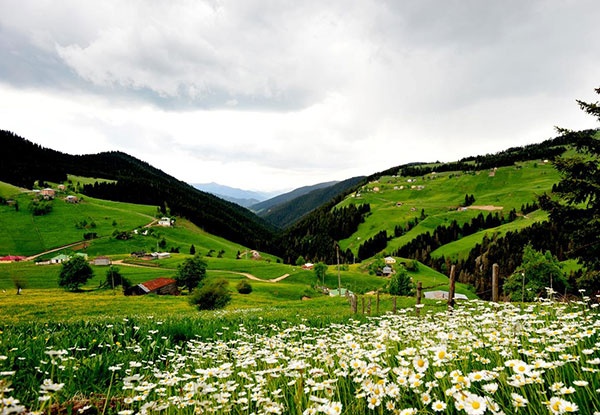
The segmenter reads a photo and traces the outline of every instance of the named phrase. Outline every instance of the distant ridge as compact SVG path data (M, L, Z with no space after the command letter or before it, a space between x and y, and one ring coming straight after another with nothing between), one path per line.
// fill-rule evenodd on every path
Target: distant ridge
M279 228L284 229L294 224L311 212L340 195L345 195L358 185L366 180L366 176L359 176L339 182L332 182L335 184L327 186L325 183L324 187L314 189L306 193L294 198L289 199L289 194L286 195L288 200L273 206L267 210L263 210L257 213L260 217ZM257 207L253 205L252 209Z
M226 200L247 208L277 195L281 192L262 192L246 190L223 185L213 182L209 183L200 183L202 184L195 183L191 185L200 190L214 195L225 200Z
M304 186L283 194L271 198L249 206L250 210L260 215L266 215L266 212L274 207L285 203L316 190L329 187L339 183L338 181L330 181L328 182L319 183L314 185Z

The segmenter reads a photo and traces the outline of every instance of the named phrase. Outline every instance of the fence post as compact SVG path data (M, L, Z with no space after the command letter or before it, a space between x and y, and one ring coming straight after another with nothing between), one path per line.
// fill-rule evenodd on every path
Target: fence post
M397 313L397 297L395 296L393 296L393 307L392 311L394 315L395 314Z
M420 308L422 296L422 283L423 282L419 281L417 283L417 292L416 303L415 307L416 315L419 316L420 314Z
M364 295L362 298L361 296L362 304L362 313L364 316L365 312L365 300Z
M499 272L499 265L496 263L494 263L492 269L492 301L494 302L498 302L499 298L499 280L498 276Z
M369 296L367 308L367 314L370 315L371 315L371 308L372 302L372 298L373 297Z
M451 268L450 275L449 290L447 306L449 311L451 312L454 307L455 299L454 301L455 289L455 265L452 265Z
M352 294L351 296L350 294L350 300L352 312L355 314L357 314L357 298L356 294Z
M380 294L379 290L377 290L376 295L376 314L379 315L380 309Z

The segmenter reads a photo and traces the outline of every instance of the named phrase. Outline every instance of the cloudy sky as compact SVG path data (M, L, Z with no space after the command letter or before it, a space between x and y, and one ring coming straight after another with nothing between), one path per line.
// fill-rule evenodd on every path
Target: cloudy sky
M579 110L575 100L598 101L594 88L600 87L600 3L596 0L421 0L417 1L349 0L180 0L162 1L0 0L0 126L43 146L74 154L122 150L190 183L216 182L243 189L273 191L369 174L412 161L452 161L467 156L496 152L514 146L536 143L555 136L554 125L573 129L597 127L596 121Z

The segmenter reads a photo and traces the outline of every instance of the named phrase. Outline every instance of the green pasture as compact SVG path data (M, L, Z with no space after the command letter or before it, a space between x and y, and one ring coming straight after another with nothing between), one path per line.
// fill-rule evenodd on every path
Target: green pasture
M58 278L62 265L38 265L31 261L0 264L0 319L17 322L31 319L55 321L85 319L105 316L162 314L166 315L197 312L187 302L187 291L176 297L155 296L125 297L120 289L99 289L106 278L109 266L92 266L95 276L82 287L82 292L72 293L58 288ZM294 266L264 261L205 258L208 265L206 281L221 278L228 280L233 299L225 310L273 307L280 307L302 313L314 300L329 301L321 292L322 281L318 281L314 272ZM144 266L123 263L114 265L125 278L136 284L160 277L175 278L177 271L177 265L190 256L185 254L174 254L170 259L150 261ZM371 297L388 283L388 279L370 274L358 264L339 271L339 280L342 286L361 296ZM448 277L420 264L418 270L409 273L415 282L421 281L425 290L448 290ZM336 266L329 266L325 279L325 286L331 289L338 288L338 272ZM247 280L253 288L252 294L237 294L236 285L242 280ZM465 294L470 298L477 298L464 284L457 284L456 292ZM391 299L382 294L382 300L391 310ZM18 296L16 286L17 281L24 288ZM288 275L276 283L272 280ZM259 280L248 279L247 273ZM416 301L412 298L405 301Z
M492 235L501 236L505 235L507 232L516 231L532 225L533 223L545 220L548 218L547 212L538 210L530 213L524 217L519 217L514 221L495 228L487 229L468 236L464 237L459 240L444 245L436 250L432 251L431 256L435 258L443 256L452 260L465 259L469 251L475 244L480 243L485 235L491 237Z
M352 194L338 205L369 203L372 209L365 221L352 236L339 242L343 250L350 248L356 255L361 244L382 230L386 230L389 236L393 236L395 227L405 225L410 221L421 217L421 211L427 217L408 233L398 238L393 238L388 244L385 252L392 252L422 233L433 230L438 226L455 220L460 224L467 222L480 213L501 212L506 216L511 209L521 210L521 206L533 203L539 195L550 191L553 184L559 181L559 174L550 164L539 161L528 161L512 166L499 168L494 171L462 172L447 172L416 177L384 176L379 180L366 185L356 193ZM467 194L475 196L474 207L465 211L459 209ZM478 210L478 206L493 206L502 209L494 210ZM423 186L420 190L410 186Z
M21 193L15 197L19 206L18 210L11 206L0 206L0 254L8 254L28 256L75 242L84 240L84 233L95 232L99 238L110 236L116 230L131 230L152 222L157 207L107 201L87 197L83 197L79 203L74 204L65 202L60 194L52 201L52 211L46 215L34 216L28 208L33 197L31 193Z

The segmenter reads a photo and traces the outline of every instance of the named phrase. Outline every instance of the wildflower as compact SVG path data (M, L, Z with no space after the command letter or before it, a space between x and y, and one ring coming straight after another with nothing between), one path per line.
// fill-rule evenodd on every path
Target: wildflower
M416 356L413 360L413 366L416 371L420 373L422 373L426 371L429 365L429 363L427 359L419 356Z
M563 414L569 412L575 412L579 410L577 405L559 397L553 397L546 403L549 410L554 414Z
M497 390L499 385L496 383L487 383L489 384L485 384L481 387L485 390L484 391L490 394L494 394Z
M447 406L448 405L444 402L439 400L437 400L433 402L431 406L434 412L441 412L445 410Z
M521 395L516 393L511 393L512 403L514 407L518 409L524 407L528 404L528 400Z
M468 394L466 398L463 403L465 412L469 415L481 415L485 413L487 409L487 404L484 398L474 394Z

